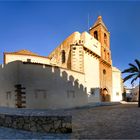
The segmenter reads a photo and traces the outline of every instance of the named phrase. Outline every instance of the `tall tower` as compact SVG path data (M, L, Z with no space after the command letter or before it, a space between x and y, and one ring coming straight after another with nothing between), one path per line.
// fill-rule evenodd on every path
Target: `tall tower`
M112 61L111 57L110 42L110 34L108 30L103 21L101 16L100 15L97 19L97 20L93 26L91 27L89 31L92 36L98 40L101 44L101 50L100 67L100 85L101 91L100 89L101 99L103 101L109 101L111 99L112 91Z

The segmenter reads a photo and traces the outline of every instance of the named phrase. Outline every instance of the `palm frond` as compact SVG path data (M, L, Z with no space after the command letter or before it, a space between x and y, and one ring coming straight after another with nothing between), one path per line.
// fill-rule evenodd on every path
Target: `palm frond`
M134 81L136 81L139 76L137 75L134 79L132 79L131 83L132 85Z
M136 72L136 69L132 67L131 67L127 69L126 68L123 72L122 70L122 73L131 73Z
M130 74L126 76L123 80L123 82L124 82L132 78L134 79L131 80L131 84L133 84L133 82L139 78L140 78L140 61L137 59L135 59L135 63L137 63L135 65L130 63L129 64L130 67L129 68L124 70L124 71L121 72L124 73L128 73Z
M135 73L133 74L131 74L127 76L123 79L123 83L124 82L131 78L135 75L137 75Z
M129 65L137 71L139 71L137 67L138 66L136 66L133 64L129 63Z
M140 71L140 61L136 59L135 60L135 61Z

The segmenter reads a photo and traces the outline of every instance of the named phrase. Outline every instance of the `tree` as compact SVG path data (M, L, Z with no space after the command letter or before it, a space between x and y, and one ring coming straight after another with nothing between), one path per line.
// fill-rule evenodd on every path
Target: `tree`
M128 81L126 80L132 79L131 82L132 85L134 82L135 81L138 79L139 81L139 88L138 103L138 107L140 107L140 61L136 59L135 60L136 65L135 63L135 65L130 63L129 64L130 67L129 68L124 70L122 73L126 73L130 74L126 76L123 80L123 82Z

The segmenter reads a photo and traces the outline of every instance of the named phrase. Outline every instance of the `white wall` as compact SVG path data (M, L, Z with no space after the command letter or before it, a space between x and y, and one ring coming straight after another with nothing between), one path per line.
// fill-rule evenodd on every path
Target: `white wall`
M120 70L114 67L112 69L112 83L113 81L112 90L113 92L111 101L121 101L122 99L122 86L121 71Z
M15 87L13 87L17 84L18 78L17 71L18 67L17 62L13 62L15 63L11 63L7 65L0 65L0 106L6 106L15 107Z
M88 102L100 102L100 81L99 64L99 58L98 58L94 55L93 54L97 54L98 56L102 55L100 53L101 46L100 42L99 42L92 36L88 33L87 32L83 32L81 35L81 39L83 42L83 46L89 50L88 53L85 49L84 52L84 66L85 80L85 84L87 88L88 98ZM94 52L92 53L89 52L92 51L90 52Z
M46 57L37 56L27 55L13 54L5 54L5 64L7 64L11 62L16 61L18 60L23 62L27 62L27 59L31 59L31 62L34 63L49 64L50 64L50 59Z
M84 75L80 73L60 68L56 68L56 67L42 65L28 64L22 64L21 62L20 67L20 82L22 86L26 88L26 104L27 108L66 108L84 105L87 104L87 95L83 86L82 88L82 85L84 85ZM76 81L78 81L78 85L77 86ZM38 95L35 94L37 93Z
M100 82L99 67L99 59L86 52L84 52L84 64L85 80L85 84L87 88L88 98L88 102L100 102ZM93 89L95 94L91 94L91 90Z
M84 87L83 86L85 81L84 76L83 74L76 72L56 67L48 66L49 65L29 64L23 64L22 62L18 61L16 62L8 63L8 64L4 66L0 65L0 106L15 107L16 101L15 97L16 93L15 92L16 88L14 87L16 84L20 84L27 89L23 90L26 92L26 107L29 108L43 109L48 108L66 108L80 106L87 104L87 95ZM7 97L7 94L11 94Z
M100 46L101 46L100 42L98 41L92 36L88 33L87 32L83 32L81 35L81 39L83 42L84 47L88 48L90 50L100 56L101 56L101 50Z

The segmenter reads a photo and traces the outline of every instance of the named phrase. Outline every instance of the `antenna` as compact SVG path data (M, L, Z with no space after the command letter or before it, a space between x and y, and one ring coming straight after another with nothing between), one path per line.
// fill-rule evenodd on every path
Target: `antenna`
M88 14L88 32L89 30L89 12Z

